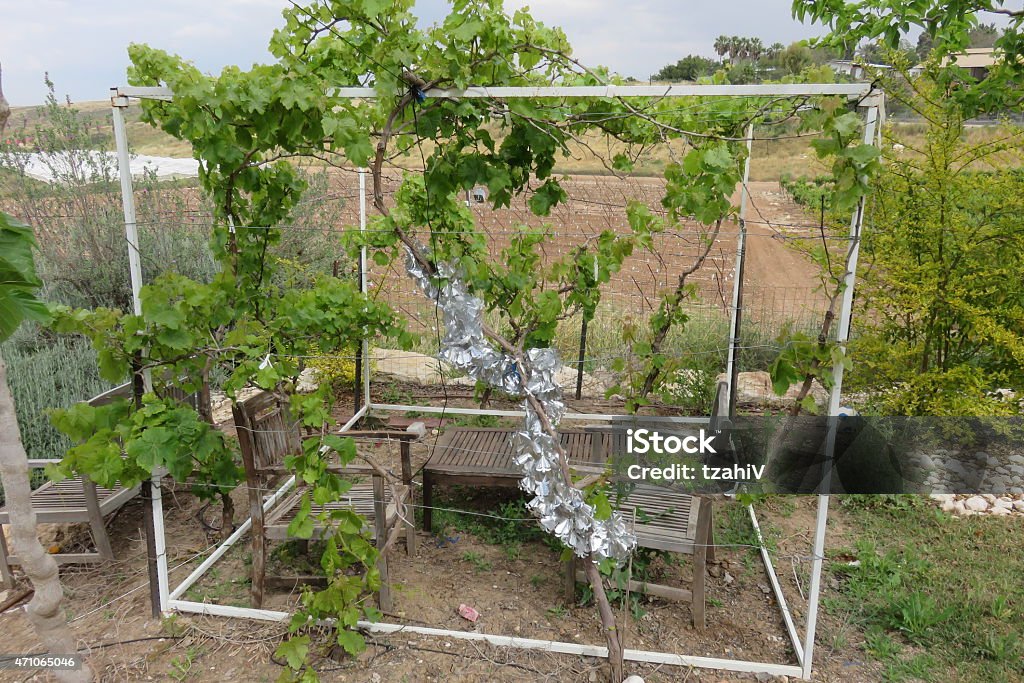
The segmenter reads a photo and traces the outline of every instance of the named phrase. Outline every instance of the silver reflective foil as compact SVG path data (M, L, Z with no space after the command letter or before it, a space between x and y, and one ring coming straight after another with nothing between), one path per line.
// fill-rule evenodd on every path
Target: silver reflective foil
M562 364L557 352L550 348L531 349L526 352L525 367L520 367L514 357L497 349L486 339L483 329L484 301L470 293L457 268L447 263L438 264L438 277L428 275L407 249L406 269L425 295L437 304L443 316L445 331L438 357L450 366L474 379L514 396L523 396L526 415L522 429L514 433L511 440L515 463L524 474L519 486L534 497L526 504L545 530L554 534L579 557L594 555L596 559L610 558L620 563L626 560L636 545L636 538L627 528L622 516L615 511L608 520L596 520L594 507L585 502L581 491L565 481L560 464L561 449L557 441L544 429L542 420L525 396L533 396L542 407L552 427L556 429L566 410L556 375Z

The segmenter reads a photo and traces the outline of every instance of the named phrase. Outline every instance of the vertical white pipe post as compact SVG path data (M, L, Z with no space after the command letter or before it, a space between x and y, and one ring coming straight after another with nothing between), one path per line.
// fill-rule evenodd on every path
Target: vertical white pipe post
M111 92L112 115L119 170L126 237L128 243L130 278L133 301L133 310L136 315L142 314L140 294L142 283L141 259L128 144L123 109L128 106L128 98L121 96L115 87ZM169 587L164 524L162 505L161 474L155 473L149 485L153 523L152 528L145 530L153 535L156 559L157 609L161 612L167 611L169 599ZM150 372L146 371L142 374L146 392L152 391L152 381ZM154 577L150 576L151 583Z
M138 316L142 314L140 295L142 277L137 222L133 193L133 188L128 145L126 137L126 131L122 108L128 107L128 98L117 96L117 92L113 89L111 98L114 133L117 152L126 236L129 247L129 264L134 313Z
M753 138L753 123L747 127L746 134L747 157L744 166L738 221L738 235L736 261L734 269L734 279L730 312L730 333L726 374L728 386L728 417L734 417L736 398L735 390L738 371L738 358L741 309L742 311L742 285L745 257L745 247L747 232L745 221L748 201L748 187Z
M363 406L368 409L372 406L370 394L371 383L370 379L371 371L369 355L369 341L364 337L361 346L363 373ZM361 232L365 234L367 225L366 178L367 169L359 168L359 223ZM360 250L360 287L363 294L368 293L368 263L366 246L362 246Z
M803 678L810 679L813 661L813 654L823 561L829 499L828 493L831 488L831 465L829 461L834 450L844 370L841 363L833 368L833 384L829 402L829 412L830 420L826 445L826 461L819 496L813 549L811 579L808 598L809 605L804 645ZM865 202L863 196L858 203L851 221L849 258L844 280L844 289L837 333L837 341L844 354L849 335ZM864 135L864 144L872 144L875 140L875 132L879 111L878 100L873 100L867 110Z

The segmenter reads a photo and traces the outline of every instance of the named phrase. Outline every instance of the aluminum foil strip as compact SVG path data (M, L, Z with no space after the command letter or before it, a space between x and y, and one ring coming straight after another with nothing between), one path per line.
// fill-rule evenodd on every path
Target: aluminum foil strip
M445 331L438 358L471 377L514 396L523 396L526 415L522 429L513 434L514 461L524 474L519 487L533 495L527 506L538 518L542 527L555 535L579 557L592 554L599 559L610 558L620 563L626 560L636 544L636 538L628 529L622 516L615 511L608 520L596 520L594 507L585 502L581 491L565 481L559 462L559 449L556 440L545 431L540 417L525 397L530 394L542 405L552 427L556 428L566 411L561 388L555 378L562 361L552 348L531 349L526 353L525 366L521 368L514 357L497 349L486 339L483 329L484 301L469 292L456 267L446 263L438 264L438 277L431 278L407 249L406 269L427 297L436 302L443 315Z

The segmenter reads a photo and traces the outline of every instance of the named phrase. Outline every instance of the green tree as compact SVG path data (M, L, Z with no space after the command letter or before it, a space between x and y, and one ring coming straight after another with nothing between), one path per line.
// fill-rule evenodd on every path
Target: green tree
M1001 34L1000 29L993 23L986 24L982 23L974 27L969 32L969 48L990 48L994 47Z
M652 75L652 79L658 81L695 81L702 77L711 75L720 66L720 62L698 55L688 55L674 64L667 65L658 72Z
M778 57L779 64L786 73L794 75L800 73L805 69L814 64L814 57L813 52L808 46L801 42L794 42L785 48Z
M304 288L286 288L275 282L268 250L281 239L306 185L289 160L298 157L370 168L376 214L367 233L352 235L344 247L366 247L380 265L408 259L435 284L443 284L451 267L500 323L480 330L492 348L511 358L526 385L534 372L527 351L551 346L558 326L574 314L592 319L605 285L634 249L653 249L654 235L671 230L698 230L704 253L663 297L648 326L631 339L643 363L628 393L637 407L679 367L680 360L662 348L670 330L686 323L684 304L694 291L686 279L703 261L724 221L737 211L731 201L745 156L742 134L749 123L777 113L782 104L770 98L665 99L583 98L552 100L426 97L431 89L474 86L597 85L622 82L603 69L585 67L572 57L564 33L535 21L526 10L506 14L499 0L456 0L449 15L434 26L421 27L411 12L412 1L329 0L285 10L285 26L271 38L272 62L245 71L232 67L210 77L182 58L142 45L132 45L130 81L137 86L167 85L175 92L173 102L144 101L144 120L190 142L201 163L200 181L214 208L213 247L223 270L208 284L166 275L145 289L141 317L108 310L57 312L59 329L87 333L96 345L106 373L149 367L171 378L199 376L210 362L229 370L228 395L249 384L286 393L306 356L337 353L374 332L409 341L392 313L346 283L327 276ZM621 152L606 160L616 172L628 172L644 148L673 141L687 142L686 152L667 166L660 213L637 201L627 208L632 232L605 231L556 260L544 260L545 231L523 226L497 256L459 197L467 188L488 186L493 207L508 206L517 195L540 217L568 197L553 169L557 160L573 154L571 144L592 134L607 136ZM166 465L176 478L198 471L224 488L232 476L230 450L192 421L192 416L151 396L140 409L122 405L117 415L64 415L68 429L81 428L84 444L70 454L68 467L121 469L120 477L140 477L155 465ZM337 530L321 561L332 570L326 591L306 594L291 627L297 634L313 619L334 617L342 627L336 633L340 646L356 652L363 642L352 630L378 577L349 569L373 566L373 550L350 528ZM806 131L823 131L819 153L834 158L845 202L864 196L873 157L857 144L859 119L840 98L814 98L789 104ZM308 495L319 504L337 499L344 486L325 470L323 447L352 454L343 443L328 437L330 396L325 386L317 395L291 398L293 412L313 433L290 466L310 484ZM595 553L585 565L602 623L614 672L621 681L621 648ZM404 154L415 161L389 202L383 188L386 162ZM298 634L282 651L300 675L310 675L299 656L309 644ZM371 84L378 97L354 100L336 94L338 84ZM556 445L560 440L543 406L528 391L524 398ZM110 446L118 439L129 443L127 461L112 457ZM571 480L564 454L556 449L557 467ZM308 529L308 514L292 531Z
M928 41L919 41L919 46L929 41L934 55L938 59L960 53L971 45L971 32L980 25L982 18L1000 16L1009 18L1002 35L993 43L997 56L997 62L983 81L975 83L952 64L936 70L933 78L963 107L964 114L971 117L981 113L1019 108L1024 102L1024 89L1021 85L1024 74L1024 9L1009 8L1004 0L969 0L953 3L930 0L918 2L899 2L891 0L865 0L861 2L844 2L840 0L793 0L792 11L796 19L822 22L832 29L823 42L838 48L859 44L862 40L877 41L892 51L902 50L904 37L914 28L922 30L928 37Z
M870 227L865 234L866 267L861 302L864 308L857 377L883 392L882 408L890 414L943 415L1002 412L1010 407L984 397L984 392L1001 387L1024 387L1024 261L1024 234L1017 219L1024 210L1024 174L1003 168L1002 156L1024 145L1024 130L1007 126L980 142L969 142L964 129L965 113L956 102L943 98L944 89L934 81L938 67L933 63L923 76L907 80L909 88L891 91L924 118L927 128L923 144L902 138L900 128L888 127L885 166L868 209ZM894 142L902 145L899 152L892 151Z

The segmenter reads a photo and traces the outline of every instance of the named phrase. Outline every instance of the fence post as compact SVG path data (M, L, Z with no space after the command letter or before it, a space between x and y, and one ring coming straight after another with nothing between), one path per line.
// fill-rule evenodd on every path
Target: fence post
M585 314L582 318L581 333L578 357L578 365L575 398L580 401L582 393L582 385L584 370L584 363L586 348L588 322Z
M353 414L359 411L361 403L362 378L363 366L362 367L363 354L362 343L356 347L355 354L354 384L353 405ZM363 289L363 269L362 259L357 260L356 281L361 290Z
M753 123L746 130L747 157L744 166L738 222L738 237L736 262L733 287L733 300L731 314L729 346L726 372L729 390L728 395L728 414L731 419L735 415L738 377L739 371L738 356L740 345L740 336L743 301L743 279L747 231L745 219L748 200L748 184L753 142Z
M137 220L134 199L129 150L123 109L128 108L128 98L121 95L116 87L111 92L112 120L117 151L125 228L129 259L129 270L133 302L133 311L137 316L142 314L140 293L142 285L142 274ZM158 468L150 479L142 481L140 490L144 503L145 529L152 613L156 618L167 608L169 588L161 489L162 468ZM143 393L153 390L150 370L139 372L133 367L133 393L138 409Z

